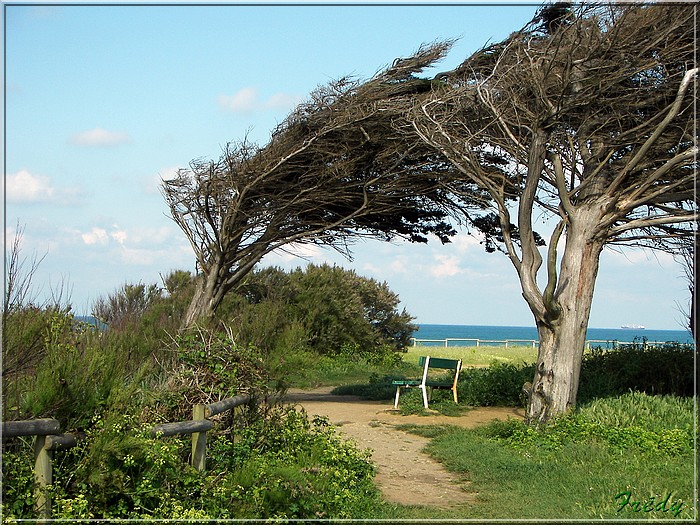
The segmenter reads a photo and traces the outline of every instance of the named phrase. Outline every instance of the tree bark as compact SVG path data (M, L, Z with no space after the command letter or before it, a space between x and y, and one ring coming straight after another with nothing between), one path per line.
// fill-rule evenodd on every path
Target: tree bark
M587 207L576 210L575 216L570 218L565 247L553 300L548 302L546 315L534 312L539 335L539 351L526 414L528 422L535 425L547 423L551 419L567 412L575 406L587 329L600 257L604 242L594 235L601 215L597 210Z
M194 295L186 312L182 325L185 329L193 326L198 322L204 321L206 322L212 319L225 294L222 286L220 282L221 276L220 263L218 268L202 275L195 289Z

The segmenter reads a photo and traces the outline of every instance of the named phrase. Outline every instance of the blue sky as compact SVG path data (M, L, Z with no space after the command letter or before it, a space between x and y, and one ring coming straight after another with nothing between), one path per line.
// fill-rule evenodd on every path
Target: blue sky
M24 228L23 254L47 254L34 280L44 294L63 283L76 313L89 313L94 300L126 283L155 283L172 269L194 270L194 257L184 236L169 217L157 183L196 158L218 158L225 144L245 137L264 144L275 125L316 86L346 75L368 78L398 57L409 55L423 43L452 37L461 39L436 70L448 70L489 41L499 41L531 19L537 8L536 4L444 5L260 5L233 5L5 5L5 225L6 245L14 238L17 223ZM336 263L389 284L419 323L531 325L533 320L522 298L514 269L504 255L485 253L477 240L462 233L450 245L365 242L356 245L354 261L349 262L331 251L304 249L309 261ZM627 249L624 253L606 251L601 262L590 327L617 327L625 323L640 323L655 329L682 329L680 307L689 301L682 268L667 255ZM305 264L304 260L274 253L264 263L290 268Z

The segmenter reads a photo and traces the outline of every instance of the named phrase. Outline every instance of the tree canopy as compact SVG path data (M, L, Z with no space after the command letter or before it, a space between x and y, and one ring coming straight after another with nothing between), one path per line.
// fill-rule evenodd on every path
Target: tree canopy
M181 169L173 180L163 180L163 192L174 220L186 234L196 255L198 268L204 279L187 317L187 324L212 313L226 293L235 287L264 255L292 244L313 243L327 245L349 256L348 244L357 238L369 237L387 240L397 237L416 242L426 242L429 233L446 242L454 232L444 208L449 202L441 185L440 173L453 170L432 148L417 144L409 145L391 128L391 116L386 107L377 103L376 96L366 92L360 82L342 79L315 90L307 102L298 106L272 134L270 142L263 147L245 141L228 145L218 161L194 160L188 169ZM404 92L415 91L419 87L402 87ZM406 178L414 181L409 187L405 183Z
M530 23L507 38L477 51L455 68L429 79L419 75L449 51L452 41L424 45L412 56L397 61L364 83L344 79L319 89L283 122L263 149L243 143L227 150L219 163L196 163L163 186L174 218L192 241L203 276L200 300L191 311L199 314L213 311L224 293L233 288L263 255L294 242L324 243L348 253L348 242L363 235L383 239L399 236L419 242L434 233L444 241L453 233L449 216L483 232L487 250L506 252L520 279L522 291L539 331L540 347L535 377L526 389L529 396L528 419L539 424L575 405L584 343L601 252L608 245L645 246L664 249L668 240L691 236L698 216L694 192L697 146L694 128L694 90L696 81L694 7L686 4L572 4L563 2L544 6ZM534 229L540 220L554 224L547 240Z
M387 103L402 108L402 118L393 119L393 128L404 135L408 144L429 145L456 169L442 175L443 186L457 203L474 204L474 195L481 193L481 207L456 207L465 223L482 230L488 251L499 249L508 255L520 278L523 295L532 312L541 337L536 377L528 389L531 400L527 415L532 421L543 422L575 404L582 351L601 251L605 245L664 247L660 240L691 235L697 218L694 188L697 149L693 115L693 90L697 71L694 60L694 8L688 5L576 4L560 3L543 7L531 22L505 39L477 51L456 68L433 77L427 90L387 99ZM412 82L410 76L402 75L401 61L370 82ZM543 218L555 224L547 243L534 229ZM430 55L424 49L406 63Z

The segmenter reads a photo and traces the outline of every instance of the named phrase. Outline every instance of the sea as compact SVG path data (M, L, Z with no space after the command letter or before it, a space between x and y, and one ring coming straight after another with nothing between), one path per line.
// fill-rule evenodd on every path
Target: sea
M440 324L419 324L418 330L413 333L413 338L417 340L417 344L428 346L444 346L447 338L447 346L472 346L483 345L502 346L504 341L509 341L509 345L519 345L530 346L538 339L536 327L510 326L454 325ZM592 346L610 347L615 346L619 343L648 341L660 343L675 342L683 344L693 344L692 334L687 330L659 330L640 328L588 328L586 338Z

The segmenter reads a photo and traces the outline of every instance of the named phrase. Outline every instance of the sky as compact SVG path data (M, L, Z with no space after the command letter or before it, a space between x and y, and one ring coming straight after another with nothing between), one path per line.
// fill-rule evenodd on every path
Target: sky
M434 72L452 69L485 44L503 39L529 21L538 9L534 3L391 4L387 5L279 4L140 5L78 5L13 3L4 5L4 212L6 249L22 229L22 255L44 257L32 281L38 298L61 292L78 315L89 314L95 301L127 283L157 283L172 270L194 270L194 255L185 237L170 217L158 184L195 159L218 159L226 143L245 138L264 144L275 126L317 86L347 75L366 80L399 57L411 55L423 43L452 38L460 39ZM336 264L381 281L386 281L418 323L533 326L533 319L522 297L515 271L504 254L486 254L478 239L461 232L450 244L364 241L355 245L352 262L329 250L304 247L305 260L276 252L261 263L291 269L311 262ZM684 329L683 309L690 301L683 269L670 255L629 249L622 252L603 252L589 326L607 328L634 323L655 329Z

